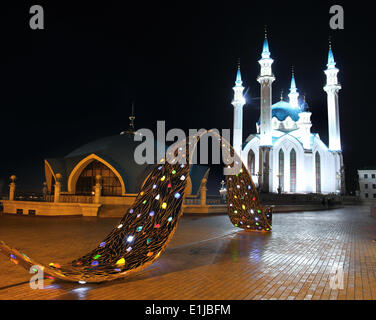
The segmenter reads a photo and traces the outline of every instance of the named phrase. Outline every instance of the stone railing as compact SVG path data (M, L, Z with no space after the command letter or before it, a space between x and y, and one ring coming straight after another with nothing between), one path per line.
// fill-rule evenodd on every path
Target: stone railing
M61 194L60 197L60 203L89 203L87 204L93 203L94 198L93 196L77 195ZM46 202L54 202L54 195L47 195L45 198Z

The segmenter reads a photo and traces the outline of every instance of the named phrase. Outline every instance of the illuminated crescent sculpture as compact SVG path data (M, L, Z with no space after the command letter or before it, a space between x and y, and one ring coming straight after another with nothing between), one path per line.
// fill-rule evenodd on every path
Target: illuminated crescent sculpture
M189 155L193 154L200 136L194 136L194 143L182 141L176 145L175 156L179 155L186 163L162 160L161 164L157 164L150 174L132 206L125 214L109 235L91 252L73 261L69 264L61 266L55 262L45 266L33 260L24 254L7 246L4 242L0 242L0 251L10 258L12 262L37 273L35 266L43 270L45 275L58 279L83 283L109 281L125 277L132 273L140 271L153 263L164 250L175 231L183 211L183 205L187 181L190 171L191 158L186 157L189 149ZM248 171L229 143L222 138L214 131L209 131L221 142L223 158L232 156L232 163L227 164L227 168L237 169L230 175L226 175L227 199L227 211L234 226L249 231L255 231L266 232L271 231L272 217L272 209L262 207L254 184Z

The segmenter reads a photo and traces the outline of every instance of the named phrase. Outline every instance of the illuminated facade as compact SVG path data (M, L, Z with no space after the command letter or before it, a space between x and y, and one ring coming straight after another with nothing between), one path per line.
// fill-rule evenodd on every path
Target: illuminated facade
M329 147L321 140L318 133L311 133L311 113L305 98L300 99L294 73L292 75L288 102L282 99L278 102L272 105L272 83L276 80L272 70L272 60L268 40L265 36L260 64L260 74L257 80L260 84L261 95L260 102L260 118L256 125L256 133L249 136L241 147L237 147L242 138L242 117L240 113L245 103L238 94L243 91L236 88L242 85L240 68L236 79L234 104L234 130L233 139L235 149L241 156L256 183L264 192L301 193L345 193L343 161L340 134L338 93L341 88L337 77L339 70L336 66L331 46L329 50L328 63L325 71L327 82L324 90L327 95L329 138Z

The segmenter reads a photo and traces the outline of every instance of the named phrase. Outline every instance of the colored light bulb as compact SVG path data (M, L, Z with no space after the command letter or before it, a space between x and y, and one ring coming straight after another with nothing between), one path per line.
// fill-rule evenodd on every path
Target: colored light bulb
M134 239L134 237L132 236L128 236L127 239L128 244L129 243L133 241Z
M179 199L181 197L180 193L176 192L178 193L175 193L174 197L177 199Z
M166 209L167 208L167 204L165 201L162 205L162 209Z

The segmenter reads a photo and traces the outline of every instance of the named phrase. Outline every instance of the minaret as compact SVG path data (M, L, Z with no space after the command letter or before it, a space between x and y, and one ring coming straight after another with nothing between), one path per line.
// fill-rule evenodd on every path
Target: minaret
M329 144L329 151L342 151L341 144L340 132L339 111L338 93L341 88L337 77L339 70L336 66L336 64L330 43L329 46L329 51L327 69L323 72L325 72L327 78L327 82L324 90L327 94L328 118Z
M269 47L266 30L265 32L265 36L261 58L258 62L259 62L261 68L259 77L257 79L261 86L260 120L260 139L259 162L259 185L263 192L269 192L272 190L273 176L270 165L271 159L272 139L272 83L274 82L275 78L272 72L272 67L273 59L270 58Z
M270 54L267 36L265 31L265 37L264 41L262 54L262 58L258 61L261 67L260 74L257 80L261 85L260 128L260 146L272 146L272 112L271 108L272 102L272 83L274 82L275 78L272 72L272 67L273 59L270 58Z
M310 119L312 114L309 110L309 107L306 101L306 98L304 94L303 102L300 107L301 108L301 112L299 114L298 126L300 130L304 149L308 150L311 149L311 130L312 124L311 119Z
M297 90L296 85L294 73L294 69L292 67L292 76L290 90L289 97L289 101L290 105L294 108L299 108L299 104L298 100L299 94Z
M240 63L238 67L235 85L233 88L234 92L234 98L232 104L234 107L234 113L233 136L233 148L240 158L241 157L242 147L242 139L243 111L243 107L246 102L243 96L243 92L244 88L242 85L241 73L240 68Z

